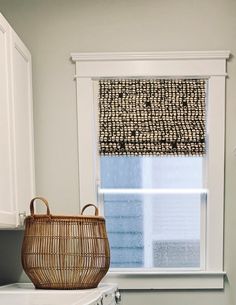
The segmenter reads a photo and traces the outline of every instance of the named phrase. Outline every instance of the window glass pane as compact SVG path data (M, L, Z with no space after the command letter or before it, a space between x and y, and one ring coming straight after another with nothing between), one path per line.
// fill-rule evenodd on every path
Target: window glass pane
M200 221L199 223L200 215L200 195L189 195L184 194L180 195L170 194L164 194L166 195L144 196L143 200L147 203L152 203L152 208L151 212L152 218L152 226L153 234L159 239L173 239L173 235L177 239L185 239L189 238L200 239L200 227L199 229Z
M128 195L126 196L122 195L104 195L104 205L106 221L106 226L108 234L111 251L111 267L116 268L122 267L123 268L130 267L139 268L144 266L144 240L143 227L144 221L143 208L143 204L140 196Z
M102 188L199 188L203 187L203 157L139 157L135 157L105 156L101 158L101 184Z
M143 200L147 203L152 202L150 210L152 217L152 230L153 238L152 242L153 260L153 266L165 268L196 267L200 267L200 195L179 195L169 194L167 195L158 195L153 198L147 197Z
M165 194L159 195L140 195L130 194L124 195L114 194L104 195L104 204L106 223L111 249L111 267L116 267L129 268L134 267L138 268L143 267L147 268L156 267L161 268L200 267L200 206L201 196L192 194L184 195Z
M143 157L131 157L101 156L101 184L102 188L137 188L142 187L142 163L141 161Z

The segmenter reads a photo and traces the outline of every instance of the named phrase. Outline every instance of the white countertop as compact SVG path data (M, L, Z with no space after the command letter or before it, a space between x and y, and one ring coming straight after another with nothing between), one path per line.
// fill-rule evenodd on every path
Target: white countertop
M77 290L57 290L35 289L32 283L16 283L14 284L6 285L0 287L0 305L99 305L101 304L106 305L115 304L115 292L118 288L116 284L100 284L97 288L93 289Z

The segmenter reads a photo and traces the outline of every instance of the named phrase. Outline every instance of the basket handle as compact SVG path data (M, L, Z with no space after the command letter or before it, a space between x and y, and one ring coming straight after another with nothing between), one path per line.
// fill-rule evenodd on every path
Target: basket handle
M88 204L86 205L82 208L81 215L83 215L83 213L85 210L86 209L90 206L93 206L95 209L95 216L98 216L99 215L99 211L97 207L98 206L96 206L93 204Z
M38 199L42 201L43 201L46 206L47 210L47 214L46 212L47 216L49 216L50 218L51 215L48 202L45 198L41 197L36 197L32 199L30 203L30 211L32 218L35 214L34 213L34 201Z

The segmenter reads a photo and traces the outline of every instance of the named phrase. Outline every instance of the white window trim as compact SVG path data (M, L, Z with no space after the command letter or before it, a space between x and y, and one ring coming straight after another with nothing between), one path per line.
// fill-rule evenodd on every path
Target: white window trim
M116 281L121 289L220 289L224 288L223 253L223 221L224 199L224 136L225 114L225 93L226 61L230 56L230 51L197 51L195 52L165 52L143 53L72 53L71 56L76 65L77 105L78 131L78 154L79 176L80 208L85 204L90 202L99 204L99 199L97 195L97 183L96 178L97 164L94 152L97 146L97 136L94 131L97 123L94 119L94 113L98 112L94 105L94 80L105 78L140 77L144 78L199 77L208 78L208 132L211 136L208 145L207 163L208 183L207 193L208 199L206 215L206 234L207 246L205 250L205 270L161 271L155 269L151 272L147 270L122 270L109 272L103 281L107 282Z

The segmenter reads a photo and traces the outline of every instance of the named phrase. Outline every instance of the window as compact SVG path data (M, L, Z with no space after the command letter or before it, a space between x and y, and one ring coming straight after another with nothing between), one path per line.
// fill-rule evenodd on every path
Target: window
M204 195L202 171L206 144L206 102L207 80L198 78L192 79L176 78L146 79L104 79L99 81L99 93L97 99L99 111L99 133L100 171L97 176L100 182L98 191L104 195L101 202L104 206L108 232L111 248L111 267L126 268L176 268L203 267L204 259L204 236L200 236L203 215L200 212L201 203L205 200Z
M78 113L78 145L80 188L80 206L90 202L97 202L105 214L112 252L112 267L108 277L118 282L121 288L222 288L224 275L223 268L223 210L224 162L224 120L225 60L230 56L228 51L209 52L167 53L71 54L76 64L77 97ZM111 156L107 155L99 157L97 128L98 124L98 82L105 78L135 78L139 79L154 78L172 79L177 78L204 78L207 82L207 152L205 156L122 156Z
M204 216L200 212L206 208L206 192L203 188L203 157L116 157L102 156L100 164L101 172L101 187L100 191L103 195L104 210L111 249L111 268L203 268L204 260L204 235L201 241L201 221Z

